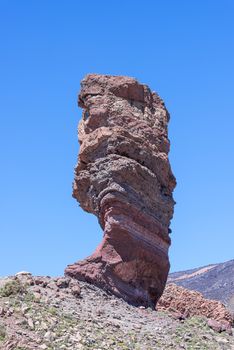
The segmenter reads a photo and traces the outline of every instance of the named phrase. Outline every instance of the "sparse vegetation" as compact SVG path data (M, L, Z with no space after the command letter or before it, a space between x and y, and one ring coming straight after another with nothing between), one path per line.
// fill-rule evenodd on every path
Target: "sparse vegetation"
M0 342L1 342L5 339L6 335L6 330L4 325L0 324Z
M168 311L157 312L150 309L141 309L129 305L122 300L114 297L97 288L80 281L81 291L81 297L77 298L72 294L69 287L57 289L56 280L47 278L48 287L44 287L39 282L28 284L28 288L22 293L21 286L25 285L24 281L20 281L20 286L9 283L3 294L9 296L0 299L0 307L3 323L0 327L0 349L6 349L6 344L12 341L10 349L15 350L35 350L36 348L48 350L89 350L94 349L99 350L163 350L167 349L176 350L230 350L230 344L234 345L234 339L226 333L218 334L208 327L205 318L199 317L192 317L182 321L173 319ZM40 303L34 300L34 293L40 294Z
M24 301L27 303L28 302L34 302L35 300L34 294L32 292L28 291L27 292L24 297Z
M13 280L6 282L4 286L0 289L0 296L3 297L8 297L12 295L16 295L17 293L21 293L26 290L25 289L23 285L17 280Z

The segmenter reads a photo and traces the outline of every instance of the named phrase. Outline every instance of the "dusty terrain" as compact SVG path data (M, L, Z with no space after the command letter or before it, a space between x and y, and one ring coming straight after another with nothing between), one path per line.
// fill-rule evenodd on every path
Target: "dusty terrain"
M111 349L115 350L140 349L144 350L165 349L196 349L203 350L234 349L234 337L226 332L218 333L209 327L205 318L196 316L180 320L174 315L166 311L156 311L149 308L131 306L124 301L92 285L67 278L34 277L29 274L20 274L16 276L0 279L0 350L27 350L31 349L58 350L66 349L70 350L83 349L103 350Z

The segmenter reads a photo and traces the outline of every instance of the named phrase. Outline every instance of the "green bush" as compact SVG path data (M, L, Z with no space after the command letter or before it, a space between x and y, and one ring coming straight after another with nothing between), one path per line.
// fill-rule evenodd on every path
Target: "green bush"
M15 295L24 291L24 287L20 284L20 282L16 280L11 280L13 281L6 282L6 283L0 290L0 296L3 297L9 297L11 295Z
M3 341L5 339L6 335L6 330L4 326L5 325L0 324L0 341Z

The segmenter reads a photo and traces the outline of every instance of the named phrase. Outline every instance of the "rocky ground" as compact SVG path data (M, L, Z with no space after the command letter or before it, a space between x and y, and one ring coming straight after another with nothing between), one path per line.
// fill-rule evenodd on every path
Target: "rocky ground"
M209 319L209 325L213 324L214 329L225 329L231 333L231 328L233 324L234 316L231 311L226 308L224 304L219 301L207 299L200 293L195 291L184 288L172 283L167 285L157 305L157 310L165 310L173 312L181 318L187 318L193 316L204 316Z
M234 349L234 337L226 331L218 333L208 326L207 318L195 316L182 320L166 311L158 311L132 306L121 300L89 284L66 278L34 277L29 274L20 274L0 280L0 349L9 350L34 350L38 349L47 350L60 350L65 349L70 350L83 349L104 350L108 349L119 350L136 349L143 350L166 349L194 349L203 350Z

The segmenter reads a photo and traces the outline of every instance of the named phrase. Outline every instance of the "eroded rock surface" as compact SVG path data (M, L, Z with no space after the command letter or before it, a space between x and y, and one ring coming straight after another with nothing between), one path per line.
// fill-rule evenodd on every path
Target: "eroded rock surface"
M66 268L65 274L78 279L90 282L115 294L136 305L154 306L164 289L169 269L168 249L170 244L169 227L173 212L174 202L172 196L172 192L175 186L175 179L172 173L168 159L169 145L167 126L169 119L169 115L162 100L145 85L141 84L132 78L91 74L85 77L81 84L81 91L79 97L79 105L83 110L83 115L79 127L79 135L80 149L78 161L75 171L73 194L83 209L96 215L104 231L103 240L91 256Z
M224 330L232 332L231 328L233 324L233 317L226 307L219 301L206 299L201 293L187 289L172 283L169 283L166 287L162 296L159 301L157 305L157 310L166 310L177 316L183 319L188 317L197 316L203 316L212 320L207 324L212 328L217 328L214 330L220 331Z

